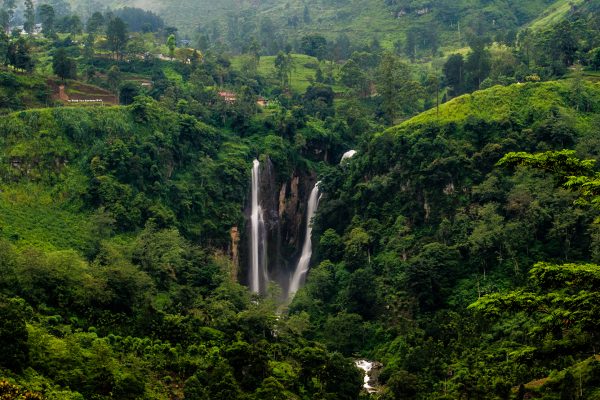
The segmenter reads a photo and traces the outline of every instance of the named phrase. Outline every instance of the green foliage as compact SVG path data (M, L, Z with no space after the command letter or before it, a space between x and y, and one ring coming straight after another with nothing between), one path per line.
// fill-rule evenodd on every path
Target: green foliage
M0 296L0 345L2 348L3 355L0 363L3 367L15 370L20 371L28 365L29 358L28 335L26 328L24 315L25 313L23 302L18 299L8 299ZM2 390L0 388L0 395Z
M122 19L118 17L116 17L108 21L106 30L107 40L109 45L109 49L115 54L116 58L122 57L122 54L125 48L128 38L127 28L126 25Z
M62 48L57 50L53 58L53 70L56 75L60 77L63 81L66 79L72 79L76 77L76 66L75 61L68 57L66 51Z
M594 138L598 130L591 124L595 111L578 107L570 96L570 82L497 87L458 98L371 138L352 159L324 174L322 186L327 200L320 203L316 226L319 243L316 263L307 282L290 307L292 313L307 312L316 326L313 333L334 349L345 352L373 355L385 365L379 379L388 386L381 394L382 398L468 398L508 398L510 388L547 376L552 369L562 370L587 357L586 351L597 345L596 307L597 265L577 263L573 260L589 260L595 244L590 232L596 212L585 204L567 189L581 189L575 184L560 189L561 185L575 178L595 180L595 163L575 157L588 152L577 144ZM577 146L578 151L558 151L532 154L528 152L564 146ZM543 385L549 399L560 394L560 385ZM584 83L587 93L596 99L598 88ZM517 166L514 176L496 164ZM532 390L524 385L523 397Z
M597 160L581 160L575 157L575 151L564 150L563 151L534 154L522 153L509 153L500 160L498 164L511 166L518 165L526 165L549 172L555 175L559 181L564 187L579 192L580 196L576 203L583 205L590 204L597 208L600 203L600 175L593 171Z
M347 399L366 398L358 371L348 356L382 360L380 398L510 398L511 387L520 387L516 397L573 398L579 381L579 397L595 398L600 381L590 353L597 346L598 252L597 202L600 195L597 170L599 90L593 81L598 41L594 3L563 13L549 29L515 32L550 4L541 0L520 3L447 1L321 2L292 0L284 7L267 0L248 9L243 1L224 19L219 5L191 42L177 49L176 27L152 34L162 22L158 16L135 9L91 14L83 47L81 20L60 0L40 8L46 36L0 37L0 107L3 113L49 104L50 68L63 78L75 77L75 59L90 82L112 90L126 107L65 107L17 112L0 118L0 322L0 340L9 357L2 358L0 375L9 377L8 391L38 391L48 398ZM264 297L254 296L234 281L244 273L231 261L237 232L244 232L251 159L268 162L277 188L293 177L322 179L323 198L315 222L313 264L307 282L284 313L277 305L277 287ZM285 252L293 252L297 221L277 227L287 234ZM183 1L165 8L166 19L185 9L186 18L198 9ZM536 83L565 73L575 60L581 60L564 81ZM338 166L341 155L353 147L359 153ZM307 190L291 185L293 199ZM407 119L400 125L375 135L385 126ZM7 28L11 6L0 17ZM445 99L481 88L491 88L453 99ZM285 197L287 208L303 209ZM68 95L86 96L79 86ZM142 27L136 16L157 26ZM408 118L436 104L436 109Z
M377 71L377 85L378 91L381 97L381 108L386 117L387 121L392 123L396 121L397 117L402 114L410 114L417 105L421 89L420 85L416 82L410 79L409 66L399 61L393 54L386 53L383 57L380 65Z

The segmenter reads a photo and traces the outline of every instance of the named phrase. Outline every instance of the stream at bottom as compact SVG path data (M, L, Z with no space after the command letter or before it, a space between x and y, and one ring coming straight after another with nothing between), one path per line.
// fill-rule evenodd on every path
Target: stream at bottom
M371 376L371 372L373 369L374 363L366 360L355 360L355 365L364 372L363 388L369 393L374 393L378 390L370 384L372 380Z

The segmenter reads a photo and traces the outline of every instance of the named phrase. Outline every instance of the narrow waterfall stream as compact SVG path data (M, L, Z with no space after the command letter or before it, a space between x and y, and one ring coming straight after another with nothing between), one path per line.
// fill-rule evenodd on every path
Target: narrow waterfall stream
M259 199L260 183L260 162L256 158L253 162L252 177L252 191L251 195L252 199L251 208L251 267L249 281L249 285L252 292L257 293L261 292L261 273L263 276L263 280L266 273L264 266L266 249L265 246L264 224L263 213L261 208Z
M298 290L306 275L309 269L310 260L312 255L312 242L311 238L312 230L312 220L316 213L320 197L319 196L319 182L317 182L313 188L309 197L306 215L306 231L301 256L291 278L288 293L289 299L292 299L295 294Z
M377 389L370 385L371 379L370 375L373 368L374 363L366 360L359 360L355 362L356 366L364 372L363 387L368 393L376 393Z

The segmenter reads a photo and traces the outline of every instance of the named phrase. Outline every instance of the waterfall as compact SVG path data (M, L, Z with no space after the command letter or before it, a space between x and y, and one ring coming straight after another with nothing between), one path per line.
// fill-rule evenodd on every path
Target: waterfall
M291 279L288 291L288 295L290 299L292 298L299 288L308 271L312 252L312 243L311 239L312 229L312 220L317 210L319 199L319 182L317 182L311 192L308 202L306 217L306 229L305 238L302 250L301 256L295 269Z
M363 387L368 393L376 393L377 389L370 385L371 379L370 373L373 369L374 363L366 360L359 360L355 362L356 366L364 372Z
M252 185L251 224L251 264L249 285L252 292L257 293L261 292L261 276L266 283L266 269L264 266L266 259L266 253L265 234L263 212L261 208L259 200L260 182L260 163L256 158L253 162L252 177Z
M358 151L354 150L350 150L346 152L345 152L342 157L340 161L340 164L344 162L346 160L350 159L356 155Z

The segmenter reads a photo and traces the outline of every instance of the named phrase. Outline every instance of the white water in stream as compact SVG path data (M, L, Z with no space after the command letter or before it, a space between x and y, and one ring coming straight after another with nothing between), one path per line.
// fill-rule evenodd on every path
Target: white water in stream
M369 375L373 367L373 363L366 360L359 360L355 362L355 364L359 369L363 370L365 374L364 377L363 384L363 388L369 393L373 393L377 392L377 389L370 385L369 383L371 379Z
M320 198L319 195L319 182L317 182L312 190L308 201L306 217L306 229L305 238L302 250L301 256L291 278L288 293L290 300L295 295L304 279L309 269L310 260L312 255L312 242L311 238L312 230L312 220L316 212Z
M252 195L251 214L251 256L250 287L251 291L255 293L259 293L261 289L260 279L261 271L264 277L266 272L263 266L265 261L265 253L266 249L264 239L265 241L263 212L260 206L259 198L260 170L260 164L258 160L254 160L252 172Z

